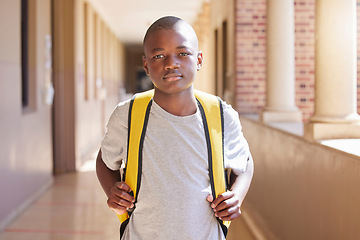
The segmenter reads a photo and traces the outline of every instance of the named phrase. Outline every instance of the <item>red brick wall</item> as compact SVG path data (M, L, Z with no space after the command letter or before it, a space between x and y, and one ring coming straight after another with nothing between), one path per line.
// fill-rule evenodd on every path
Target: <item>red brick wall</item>
M236 22L235 28L236 34L236 104L237 110L241 113L258 113L260 109L265 106L266 92L266 0L236 0L235 8ZM294 0L295 18L295 48L296 104L302 112L304 121L308 121L309 117L313 114L314 104L314 67L315 21L315 0ZM358 112L360 112L360 74L358 74ZM360 0L358 0L358 30L360 35L359 14L360 16ZM360 70L360 52L358 50L358 67ZM360 38L358 44L360 50Z
M266 88L266 12L266 0L237 0L235 6L235 16L236 22L235 26L236 36L235 44L236 44L236 96L236 104L237 110L242 113L255 113L265 106Z

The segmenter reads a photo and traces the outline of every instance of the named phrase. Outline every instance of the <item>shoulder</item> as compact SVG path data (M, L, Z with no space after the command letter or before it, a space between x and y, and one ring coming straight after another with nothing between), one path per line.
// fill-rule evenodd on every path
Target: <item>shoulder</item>
M119 103L118 104L115 108L114 113L115 111L120 113L129 109L129 104L130 106L131 99L129 99L124 101L123 101Z
M219 97L215 95L204 92L198 90L194 90L194 93L197 99L201 102L208 105L216 104L217 105L219 101L222 109L224 122L225 126L230 124L230 126L234 124L234 128L240 126L239 115L237 111L229 104L227 103Z
M131 99L128 100L124 101L123 101L118 104L113 111L109 119L108 125L115 124L127 125L127 119L130 103Z
M231 105L227 103L219 97L215 95L201 91L197 90L194 90L194 93L197 98L201 100L203 100L204 103L208 103L208 101L215 102L221 101L220 102L224 112L224 115L231 115L237 117L238 117L238 113L233 109Z
M239 119L239 115L237 111L232 107L233 106L227 103L223 100L220 99L221 104L222 106L224 117L224 118L231 119Z
M224 128L225 132L232 132L241 131L241 126L238 112L229 104L222 100L221 101L220 99L223 111Z

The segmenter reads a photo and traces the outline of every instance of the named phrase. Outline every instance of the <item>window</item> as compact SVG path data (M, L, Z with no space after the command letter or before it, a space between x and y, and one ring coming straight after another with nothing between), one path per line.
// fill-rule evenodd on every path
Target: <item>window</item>
M36 0L21 0L21 66L21 99L23 111L24 113L36 111L36 90L37 68L37 59L36 61L37 53L37 41L36 36L37 32L36 25Z
M29 104L29 78L28 69L29 71L28 64L28 0L21 0L21 86L22 106L26 108Z
M89 90L89 67L88 63L89 53L88 31L88 17L89 13L88 8L88 4L86 3L84 3L84 79L85 77L84 96L85 100L88 100L89 98L88 94Z
M227 71L227 60L228 56L227 51L227 41L228 43L227 34L227 21L224 21L222 24L222 87L222 96L224 96L225 92L229 90L227 80L228 82Z
M215 61L214 59L215 67L214 65L215 73L214 72L215 80L215 91L216 95L220 96L219 87L218 70L218 30L215 30L214 34L214 38L215 44L214 43L215 49L214 48L215 56Z

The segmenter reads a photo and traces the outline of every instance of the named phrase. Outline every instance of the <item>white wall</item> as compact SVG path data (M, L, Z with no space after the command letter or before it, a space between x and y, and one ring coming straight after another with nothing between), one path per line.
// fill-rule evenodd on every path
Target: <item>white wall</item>
M0 1L0 55L0 131L1 135L0 142L0 190L1 194L0 217L0 229L4 227L6 223L16 216L16 210L24 206L41 190L52 181L52 147L51 124L51 107L44 104L42 95L45 84L46 71L45 66L45 36L50 33L50 0L36 0L36 10L35 33L36 46L32 46L35 51L35 61L29 70L34 73L34 105L32 111L25 111L22 106L21 99L21 63L20 56L21 52L20 43L20 0L14 1Z

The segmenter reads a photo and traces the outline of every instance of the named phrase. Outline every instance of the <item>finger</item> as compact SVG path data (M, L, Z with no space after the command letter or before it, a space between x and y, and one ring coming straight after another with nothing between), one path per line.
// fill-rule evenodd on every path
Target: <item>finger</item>
M130 202L135 202L135 198L133 196L126 192L121 190L121 191L116 192L115 194L120 198Z
M235 213L231 215L224 217L220 217L219 219L223 221L232 221L240 217L241 216L241 212L237 213Z
M212 194L209 194L206 199L207 201L211 203L212 201L213 203L213 198Z
M131 188L124 182L117 182L116 185L117 188L123 190L127 192L130 192L131 190Z
M241 211L239 206L234 206L230 208L228 208L226 209L215 213L215 216L219 218L224 221L231 221L237 218L241 215Z
M116 202L119 206L123 206L127 208L128 209L134 207L134 204L133 203L123 199L119 199L119 200L120 201Z
M127 210L127 208L123 206L121 206L116 203L112 201L109 201L108 199L108 207L117 214L121 215L125 213Z
M212 202L211 206L212 208L216 208L220 203L234 196L234 193L229 191L230 192L225 192L221 194Z
M134 202L135 200L135 198L131 195L130 195L128 190L132 191L131 190L128 186L127 184L118 182L110 191L112 195L115 195L130 202Z
M128 208L132 208L134 206L133 202L126 199L118 196L119 195L110 195L108 201L112 202L120 206L126 207L128 210ZM123 192L123 193L127 194L124 192Z
M224 201L219 204L214 209L215 212L221 211L225 209L231 208L237 205L239 205L239 200L235 198L230 198Z

